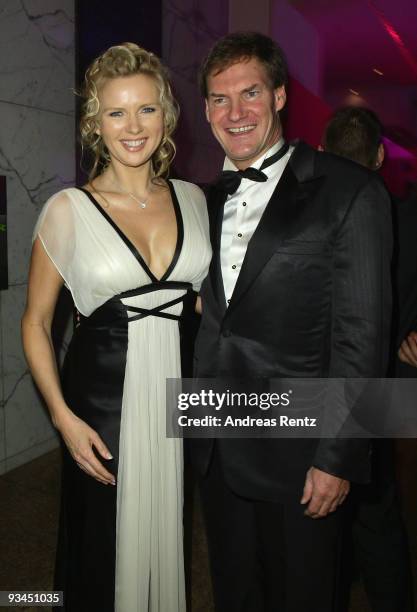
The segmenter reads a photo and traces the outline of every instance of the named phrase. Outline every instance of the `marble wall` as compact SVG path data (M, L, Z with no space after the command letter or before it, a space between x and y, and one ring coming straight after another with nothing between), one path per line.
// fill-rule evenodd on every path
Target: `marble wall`
M197 73L201 61L215 41L229 31L229 3L225 0L163 0L162 9L163 14L162 57L165 64L169 67L176 96L180 104L181 114L178 131L175 138L177 145L177 154L174 164L174 170L179 177L195 182L210 182L219 171L223 158L221 149L214 139L205 117L203 100L199 93L197 83Z
M174 173L180 177L198 183L208 183L215 179L221 169L224 157L222 150L214 138L205 117L203 100L198 90L197 77L200 64L210 48L219 38L230 32L241 30L257 30L268 34L270 27L271 0L210 0L162 0L162 59L170 70L175 93L181 108L179 125L175 138L177 145L177 154L174 164Z
M57 445L57 439L30 377L22 352L20 336L20 320L25 303L27 276L33 226L43 203L52 193L74 182L75 138L74 113L74 0L2 0L0 12L0 108L2 116L0 138L0 174L7 176L8 206L8 227L9 289L0 292L0 464L0 473L7 471L43 453Z
M271 15L271 3L273 0L247 0L228 0L229 4L229 32L236 31L248 30L260 32L266 35L270 35ZM283 0L276 0L280 2Z

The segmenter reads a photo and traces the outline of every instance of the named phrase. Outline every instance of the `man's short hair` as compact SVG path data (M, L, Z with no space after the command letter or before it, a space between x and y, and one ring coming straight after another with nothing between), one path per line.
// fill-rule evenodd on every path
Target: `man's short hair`
M288 84L288 71L286 58L280 47L269 37L256 32L236 32L227 35L219 40L211 49L201 66L199 74L199 82L201 91L204 97L208 97L207 80L210 75L216 75L231 66L241 61L249 61L255 57L264 67L273 89Z
M383 127L376 113L366 107L347 106L342 108L335 112L327 125L323 139L323 150L345 157L372 169L376 167L379 144L381 144L383 132Z

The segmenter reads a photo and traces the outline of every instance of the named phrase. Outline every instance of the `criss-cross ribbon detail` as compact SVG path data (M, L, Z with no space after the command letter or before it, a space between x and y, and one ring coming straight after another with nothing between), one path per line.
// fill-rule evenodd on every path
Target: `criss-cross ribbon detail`
M170 313L162 312L164 310L181 302L183 302L187 295L186 293L180 297L158 306L152 309L148 309L127 305L127 310L130 312L135 312L140 314L128 317L128 322L132 322L149 316L153 316L175 320L179 320L181 317L181 315L174 315Z
M128 322L136 321L150 316L154 316L178 321L182 318L182 314L176 315L164 311L173 306L189 299L192 292L192 287L191 283L170 281L158 282L149 284L137 289L127 291L118 295L117 299L132 297L159 290L165 290L169 289L180 290L186 290L186 293L176 298L152 308L146 308L127 304L126 308L128 312L139 313L128 317Z

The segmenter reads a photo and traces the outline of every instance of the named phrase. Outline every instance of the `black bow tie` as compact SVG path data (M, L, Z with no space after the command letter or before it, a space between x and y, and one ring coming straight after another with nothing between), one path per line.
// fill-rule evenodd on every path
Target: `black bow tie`
M250 166L247 169L234 171L228 170L222 172L216 184L218 188L224 191L229 195L231 195L236 192L243 178L245 178L257 182L266 182L268 178L266 174L261 171L275 163L285 155L289 149L288 143L285 143L275 154L264 160L259 170Z

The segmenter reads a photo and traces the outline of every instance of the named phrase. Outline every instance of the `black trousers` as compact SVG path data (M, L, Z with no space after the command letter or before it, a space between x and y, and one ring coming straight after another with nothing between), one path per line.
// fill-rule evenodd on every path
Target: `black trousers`
M393 451L393 440L381 439L373 442L373 479L370 485L357 486L352 492L354 517L353 524L353 539L355 555L371 608L373 612L414 612L412 573L406 532L400 508L395 477Z
M334 513L323 519L314 520L304 515L304 508L297 499L282 503L273 503L249 500L240 497L230 490L224 481L219 456L215 450L208 475L199 482L207 533L216 612L307 612L340 612L338 604L339 571L340 565L345 511L342 507Z

